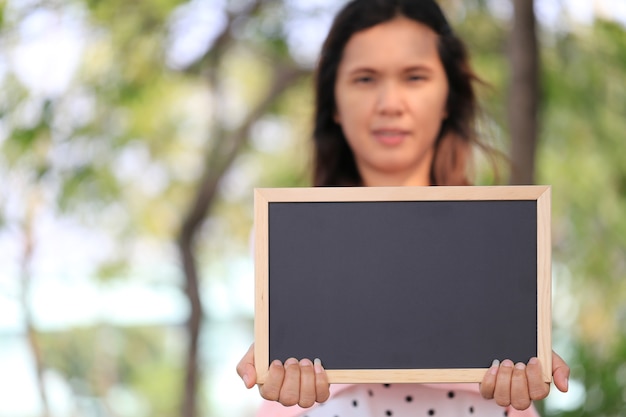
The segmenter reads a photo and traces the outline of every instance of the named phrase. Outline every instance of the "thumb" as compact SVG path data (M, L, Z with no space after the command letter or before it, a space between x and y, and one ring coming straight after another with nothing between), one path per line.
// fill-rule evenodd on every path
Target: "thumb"
M237 366L237 372L243 381L245 385L248 389L252 388L256 383L256 370L254 364L254 344L252 344L244 356L240 361Z
M567 392L570 373L570 368L562 358L557 354L553 351L553 377L555 386L562 392Z

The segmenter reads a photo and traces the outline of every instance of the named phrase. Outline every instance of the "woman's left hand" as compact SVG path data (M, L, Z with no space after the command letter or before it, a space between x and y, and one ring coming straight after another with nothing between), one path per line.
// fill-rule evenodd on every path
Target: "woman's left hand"
M494 399L498 405L505 407L509 405L518 410L524 410L530 407L532 401L544 399L549 394L550 384L543 381L540 363L537 358L531 358L528 364L520 363L515 364L506 358L501 364L496 361L486 373L480 385L480 394L487 399ZM568 390L568 381L570 373L570 368L560 356L552 352L552 373L555 386L564 393Z

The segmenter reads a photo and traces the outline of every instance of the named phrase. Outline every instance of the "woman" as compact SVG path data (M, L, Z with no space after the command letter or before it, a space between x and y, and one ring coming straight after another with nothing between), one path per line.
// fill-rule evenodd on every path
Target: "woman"
M473 146L479 145L474 128L477 105L473 87L475 81L464 46L452 31L440 9L433 0L353 0L338 14L323 47L317 71L314 142L315 146L314 182L316 186L396 186L471 185L468 176ZM259 414L263 416L300 416L317 417L434 415L537 416L531 401L546 398L550 386L542 381L539 361L534 357L526 364L509 361L495 362L486 373L480 386L465 384L442 385L398 384L391 385L369 384L329 386L321 361L291 358L283 363L276 361L271 364L267 380L259 389L262 397L273 402L265 402ZM252 346L236 368L249 389L256 383ZM569 368L558 355L553 354L553 373L555 384L561 391L566 391ZM326 402L324 407L310 407Z

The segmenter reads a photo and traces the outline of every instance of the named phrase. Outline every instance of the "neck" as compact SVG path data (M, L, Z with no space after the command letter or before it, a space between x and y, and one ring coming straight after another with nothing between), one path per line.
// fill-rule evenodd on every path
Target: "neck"
M388 186L427 186L431 185L430 178L430 169L424 170L409 172L383 172L362 170L361 174L363 185L372 187L375 186L381 187Z

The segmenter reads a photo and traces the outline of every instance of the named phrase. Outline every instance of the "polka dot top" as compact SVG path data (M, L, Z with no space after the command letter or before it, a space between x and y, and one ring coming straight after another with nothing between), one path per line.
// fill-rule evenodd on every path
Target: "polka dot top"
M285 408L274 402L274 412L268 408L257 416L262 417L280 417L284 416L301 417L417 417L421 416L452 417L523 417L539 416L533 408L523 411L500 407L493 400L484 400L475 389L456 389L464 386L464 384L435 386L420 384L356 384L348 387L333 395L328 402L306 409L295 407ZM277 410L276 405L281 406L283 410Z

